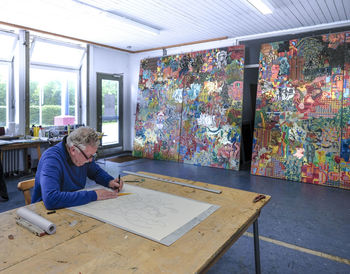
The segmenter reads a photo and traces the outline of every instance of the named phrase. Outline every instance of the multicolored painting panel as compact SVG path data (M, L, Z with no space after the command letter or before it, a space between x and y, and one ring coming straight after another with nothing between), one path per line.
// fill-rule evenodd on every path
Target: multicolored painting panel
M138 107L135 130L136 134L133 155L151 158L176 160L197 165L218 167L238 170L240 157L240 141L244 64L244 45L224 48L201 51L178 55L142 60L140 74ZM166 137L166 141L159 137ZM155 105L150 102L157 101ZM166 133L171 129L171 134ZM152 138L148 137L152 134Z
M184 100L182 118L182 129L180 143L180 154L179 161L202 166L207 166L238 170L240 159L240 148L242 101L244 68L244 46L238 46L193 53L189 54L189 59L201 60L202 64L208 64L197 70L189 70L191 77L190 83L184 90Z
M176 77L180 72L180 68L177 64L173 71L170 65L168 69L164 69L164 61L160 58L154 58L152 59L146 59L141 62L139 86L139 94L136 114L134 147L133 154L135 156L153 159L178 161L181 118L182 102L182 93L183 85L182 81L178 81ZM177 62L175 57L173 62Z
M349 50L349 33L334 33L320 36L266 44L262 45L260 55L259 78L258 86L251 172L253 174L304 182L346 188L350 188L349 179L349 160L345 151L350 149L346 143L350 134L347 126L350 121L348 113L350 104L349 91L349 62L348 58Z

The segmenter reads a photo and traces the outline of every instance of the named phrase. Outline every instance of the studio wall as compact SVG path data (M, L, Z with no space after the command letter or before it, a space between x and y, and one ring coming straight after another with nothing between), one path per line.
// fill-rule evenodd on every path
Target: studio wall
M83 104L88 104L88 108L83 108L83 117L87 117L87 120L82 122L94 128L97 127L97 86L97 73L116 74L123 75L123 82L124 86L123 95L123 105L124 113L131 113L129 90L130 83L129 82L130 75L129 71L129 54L127 53L114 50L98 46L89 45L89 56L88 79L89 79L88 86L88 98L83 98ZM132 129L130 127L132 116L130 115L123 115L123 148L109 148L107 154L117 153L121 150L128 150L132 146L130 133Z
M251 170L251 174L344 188L350 188L350 110L349 89L350 59L350 32L342 32L285 41L262 44L259 63L259 77L256 106L255 124Z
M203 166L208 166L239 170L240 153L242 110L243 77L244 71L244 46L235 46L194 52L163 57L145 59L141 61L139 81L139 92L137 103L134 146L133 155L152 159L171 160Z

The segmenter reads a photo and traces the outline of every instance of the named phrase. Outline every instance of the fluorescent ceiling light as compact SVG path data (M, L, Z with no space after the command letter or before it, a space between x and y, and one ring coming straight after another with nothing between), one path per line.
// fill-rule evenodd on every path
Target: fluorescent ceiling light
M137 30L152 34L153 35L158 35L160 34L160 30L143 24L137 22L122 16L117 15L111 12L106 11L102 11L101 14L118 21L120 23L126 26L127 27L131 27L137 29Z
M105 9L90 4L79 0L71 0L81 5L83 5L92 9L99 11L100 14L109 18L110 18L123 25L127 28L129 27L139 30L137 31L142 31L154 35L158 35L160 34L160 30L138 22L128 18L124 16L119 15L110 11L104 10Z
M265 15L268 14L272 14L272 10L261 0L247 0L251 5L255 7L258 11Z

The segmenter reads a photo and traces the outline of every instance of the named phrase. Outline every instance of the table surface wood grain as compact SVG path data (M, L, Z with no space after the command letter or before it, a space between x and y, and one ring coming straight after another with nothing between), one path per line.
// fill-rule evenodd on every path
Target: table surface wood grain
M89 217L67 209L56 210L56 213L48 215L47 211L42 202L26 206L57 225L56 234L39 237L15 223L16 209L5 212L0 214L0 271L4 273L166 273L197 273L207 270L248 228L259 216L261 210L270 200L270 195L255 204L252 200L259 194L236 189L155 174L143 172L145 174L178 181L203 187L221 190L221 194L214 193L150 179L146 179L139 183L129 183L135 185L181 196L213 204L220 205L219 209L184 235L170 246L166 246ZM123 180L133 180L141 178L134 175L123 176Z

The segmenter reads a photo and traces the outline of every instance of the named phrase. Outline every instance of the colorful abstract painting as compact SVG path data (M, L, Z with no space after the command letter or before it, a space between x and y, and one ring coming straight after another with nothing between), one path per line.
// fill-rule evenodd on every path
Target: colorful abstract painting
M181 122L182 100L182 81L178 81L171 67L164 69L164 61L160 58L154 58L152 59L146 59L141 61L139 87L139 91L136 114L135 129L135 135L133 155L137 157L141 157L153 159L178 161ZM176 64L176 70L178 70L178 64Z
M207 50L178 55L142 60L140 72L139 93L135 130L136 134L133 155L141 157L171 160L203 166L210 166L238 170L240 159L240 142L244 65L244 46L231 47Z
M350 37L350 32L343 32L299 39L265 44L261 45L258 89L257 94L255 124L251 170L252 174L303 182L345 188L350 188L350 132L349 63Z

